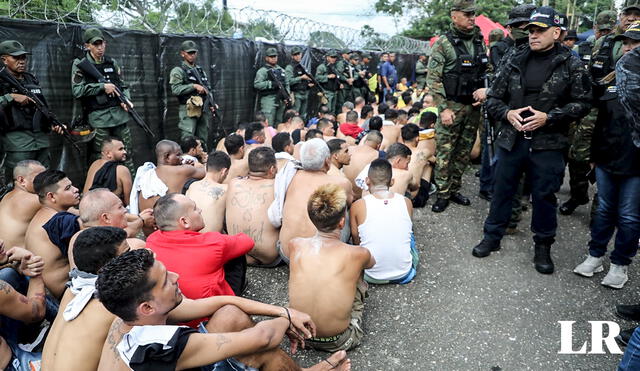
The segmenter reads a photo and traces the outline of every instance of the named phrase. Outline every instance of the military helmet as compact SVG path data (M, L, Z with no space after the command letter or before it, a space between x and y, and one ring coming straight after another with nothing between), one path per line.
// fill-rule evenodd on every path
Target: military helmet
M515 24L520 23L529 22L529 19L532 13L536 10L536 6L531 4L525 4L516 6L509 12L508 17L508 21L505 25L511 26Z

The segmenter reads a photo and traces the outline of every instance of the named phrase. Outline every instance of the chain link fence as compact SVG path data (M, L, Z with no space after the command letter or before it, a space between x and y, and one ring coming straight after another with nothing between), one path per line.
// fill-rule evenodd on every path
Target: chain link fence
M58 22L63 28L66 23L79 23L126 29L142 30L157 33L194 34L268 41L291 44L299 44L323 48L346 48L375 51L391 51L416 54L429 52L429 42L400 36L392 36L375 32L372 28L366 26L361 30L327 24L306 18L294 17L275 11L255 9L250 7L221 9L213 0L178 1L164 0L0 0L0 16Z

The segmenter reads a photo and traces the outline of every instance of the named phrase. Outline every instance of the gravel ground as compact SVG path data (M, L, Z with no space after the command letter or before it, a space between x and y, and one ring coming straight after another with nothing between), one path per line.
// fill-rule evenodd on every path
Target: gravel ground
M611 290L600 285L604 272L589 280L573 274L572 270L585 256L588 239L589 207L582 206L571 216L559 216L558 237L552 251L556 268L554 275L538 275L532 264L533 250L530 230L530 211L525 212L517 234L503 238L502 250L482 260L471 256L471 248L482 239L482 224L488 212L488 202L477 197L478 182L470 169L466 174L463 193L470 196L473 205L466 207L453 204L442 214L430 212L430 205L414 214L414 228L421 261L416 279L408 285L371 286L365 305L364 325L366 334L360 347L348 353L355 370L585 370L614 370L622 355L614 354L560 355L560 321L575 321L573 336L574 350L591 337L588 321L615 321L623 330L634 325L615 316L614 305L622 303L631 304L638 301L637 288L638 275L635 269L630 269L630 280L623 290ZM288 272L285 266L270 270L251 268L248 274L249 284L246 296L264 302L278 304L286 304ZM305 349L294 357L305 367L320 361L328 354ZM565 176L565 183L558 196L561 202L568 198L568 180Z

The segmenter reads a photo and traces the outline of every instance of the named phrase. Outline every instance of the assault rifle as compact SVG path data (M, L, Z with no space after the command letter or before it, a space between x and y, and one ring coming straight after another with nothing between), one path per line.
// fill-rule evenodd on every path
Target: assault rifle
M486 135L486 144L488 149L488 153L490 161L490 164L494 164L495 160L494 137L495 139L494 129L489 117L487 110L486 99L482 106L483 118L483 124L485 129ZM485 75L484 82L485 88L488 88L488 79Z
M11 73L7 71L7 67L3 64L0 64L0 78L2 79L15 88L19 93L28 97L32 101L36 108L45 118L51 122L52 127L60 127L63 136L78 152L82 152L77 144L76 144L66 126L58 120L54 113L50 111L46 104L39 99L36 95L22 85Z
M127 111L133 119L146 133L152 137L155 137L149 126L145 123L141 116L133 109L133 105L119 88L115 86L116 95L119 100L123 104L127 107ZM89 60L85 58L84 60L78 63L77 67L85 74L101 83L108 83L104 77Z
M205 85L201 76L197 68L193 67L192 70L198 84L204 87L206 91L206 95L205 100L203 103L203 111L206 110L211 114L212 126L215 124L217 127L217 131L216 135L218 138L222 137L226 136L224 130L220 121L220 116L218 115L218 111L219 107L215 101L213 95L209 86ZM222 130L222 136L220 134L220 130ZM213 110L210 109L213 108Z
M322 104L327 104L328 102L324 88L322 87L312 74L308 73L302 64L298 64L302 70L304 76L305 75L309 77L310 79L309 81L319 90L317 94L320 98Z
M277 68L269 68L267 71L272 80L276 85L278 90L278 96L284 101L286 109L287 108L291 108L293 105L291 98L285 87L275 74L274 70Z

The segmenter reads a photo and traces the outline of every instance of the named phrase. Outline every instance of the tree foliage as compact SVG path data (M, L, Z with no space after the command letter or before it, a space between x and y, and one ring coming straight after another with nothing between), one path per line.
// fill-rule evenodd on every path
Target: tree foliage
M450 21L450 10L453 0L377 0L375 4L376 12L390 15L397 18L400 22L409 20L409 27L401 34L408 37L425 40L445 32L449 29ZM595 13L612 8L613 0L566 0L550 0L548 4L563 13L568 11L567 5L575 3L576 7L575 15L580 18L585 28L590 27ZM508 11L518 4L531 2L522 0L476 0L476 4L479 9L477 14L482 14L499 23L505 24L508 18ZM536 5L541 6L543 0L536 0Z

